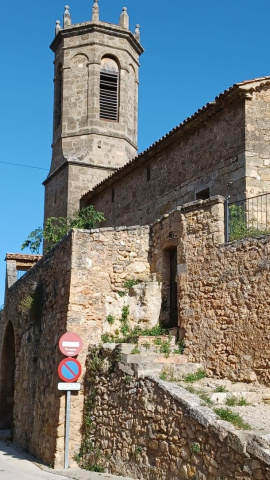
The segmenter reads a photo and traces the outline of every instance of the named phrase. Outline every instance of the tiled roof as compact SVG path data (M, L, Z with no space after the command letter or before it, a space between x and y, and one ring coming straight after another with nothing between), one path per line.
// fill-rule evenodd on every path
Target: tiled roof
M42 257L42 255L21 254L15 253L7 253L6 255L6 259L4 260L8 260L27 261L31 261L29 262L35 261L39 261Z
M147 160L149 152L152 152L166 140L176 133L185 129L187 125L194 123L195 120L199 120L202 115L208 111L211 112L211 116L221 109L221 105L222 101L232 95L238 95L253 91L264 86L269 85L270 87L270 76L264 76L266 77L261 77L236 83L232 86L216 96L214 101L208 103L196 111L192 116L188 117L181 123L170 131L160 139L152 144L152 145L138 155L98 184L91 190L87 192L81 197L82 199L104 190L109 185L122 178L124 172L129 171L131 165L135 167L137 163L141 161L147 156L146 160Z

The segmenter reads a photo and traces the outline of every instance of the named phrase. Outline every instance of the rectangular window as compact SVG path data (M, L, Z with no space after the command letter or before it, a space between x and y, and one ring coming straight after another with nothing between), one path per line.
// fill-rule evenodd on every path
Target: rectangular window
M196 193L196 200L205 200L210 198L210 192L209 187L206 188Z

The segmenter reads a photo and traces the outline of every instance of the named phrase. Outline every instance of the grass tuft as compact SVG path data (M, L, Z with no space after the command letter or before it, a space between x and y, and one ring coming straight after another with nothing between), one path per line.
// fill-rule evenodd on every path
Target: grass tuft
M251 425L246 422L245 422L239 414L233 412L227 408L216 408L218 409L214 409L214 412L223 420L227 421L231 423L236 427L243 430L247 430L251 429Z
M206 373L205 370L201 369L198 369L196 372L189 374L184 377L184 381L187 383L193 383L197 381L206 377Z

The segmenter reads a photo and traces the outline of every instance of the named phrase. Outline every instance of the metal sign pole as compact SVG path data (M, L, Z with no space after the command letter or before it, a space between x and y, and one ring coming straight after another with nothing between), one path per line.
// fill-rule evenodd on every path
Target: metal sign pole
M71 391L69 390L67 390L66 395L66 413L65 432L65 448L64 467L66 469L68 469L69 465L69 436L70 416L70 407Z

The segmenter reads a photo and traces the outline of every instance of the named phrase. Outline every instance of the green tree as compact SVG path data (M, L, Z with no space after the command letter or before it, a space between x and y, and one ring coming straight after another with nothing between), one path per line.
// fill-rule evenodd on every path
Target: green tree
M88 230L95 227L97 224L105 219L103 213L98 211L91 205L86 207L85 207L78 211L75 211L71 217L52 217L48 218L43 229L39 227L30 233L26 240L22 243L21 251L28 247L33 254L39 254L43 239L45 243L45 253L49 250L57 243L72 229L76 228Z

